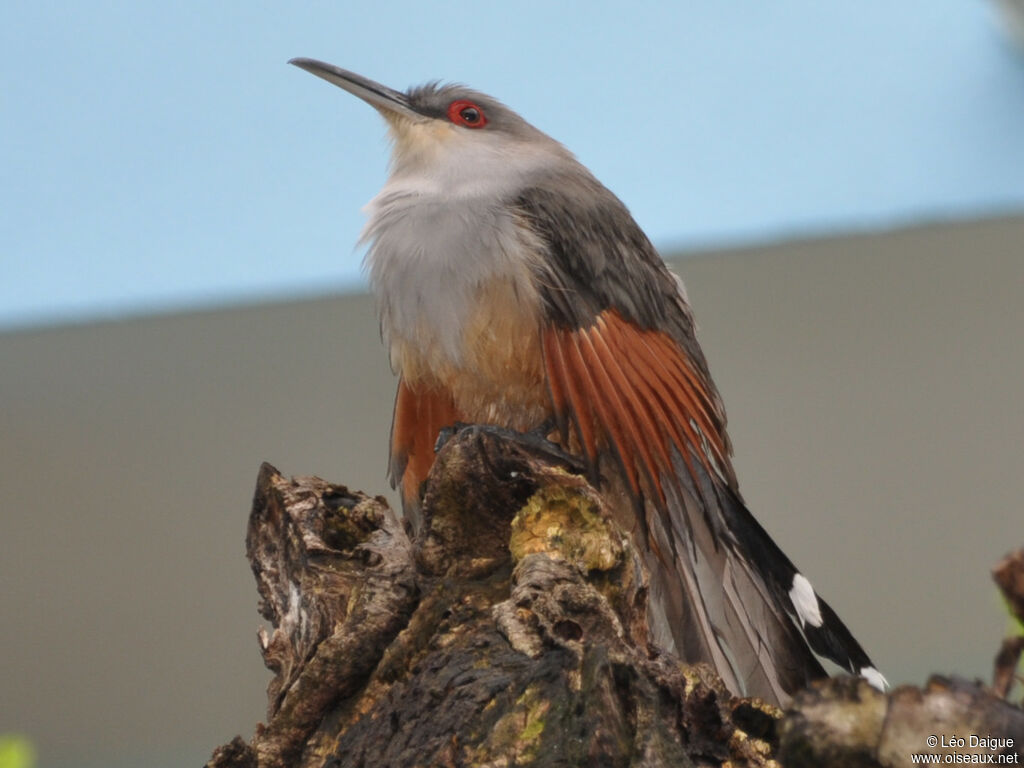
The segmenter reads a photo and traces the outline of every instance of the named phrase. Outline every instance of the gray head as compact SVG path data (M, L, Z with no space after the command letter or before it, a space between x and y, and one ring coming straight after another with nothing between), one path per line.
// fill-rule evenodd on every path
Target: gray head
M430 83L401 93L352 72L313 59L297 58L289 62L355 95L375 108L387 121L393 141L392 176L421 176L461 186L497 176L507 178L536 165L564 160L575 161L566 149L493 97L457 84Z

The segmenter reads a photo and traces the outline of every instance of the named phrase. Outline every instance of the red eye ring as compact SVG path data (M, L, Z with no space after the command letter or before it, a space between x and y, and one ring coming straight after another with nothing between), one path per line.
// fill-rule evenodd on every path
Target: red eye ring
M484 127L487 123L487 120L482 109L476 104L468 100L460 99L452 102L448 107L447 114L452 123L466 127L475 129Z

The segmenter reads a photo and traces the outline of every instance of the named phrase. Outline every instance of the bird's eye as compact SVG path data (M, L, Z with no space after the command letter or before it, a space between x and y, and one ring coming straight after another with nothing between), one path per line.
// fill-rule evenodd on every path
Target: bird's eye
M456 100L451 103L448 108L448 117L453 123L470 128L483 128L487 123L486 118L481 108L477 105L467 100Z

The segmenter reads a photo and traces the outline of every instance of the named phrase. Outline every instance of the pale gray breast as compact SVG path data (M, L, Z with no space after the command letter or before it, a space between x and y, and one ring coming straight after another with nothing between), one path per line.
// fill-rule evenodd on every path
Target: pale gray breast
M506 207L497 203L494 197L452 198L407 189L388 192L387 188L368 205L370 217L362 238L371 244L365 261L371 284L378 301L382 330L386 343L413 344L443 355L452 366L459 368L464 354L462 334L474 312L482 287L497 279L510 279L516 284L522 284L525 294L534 294L530 264L539 248Z

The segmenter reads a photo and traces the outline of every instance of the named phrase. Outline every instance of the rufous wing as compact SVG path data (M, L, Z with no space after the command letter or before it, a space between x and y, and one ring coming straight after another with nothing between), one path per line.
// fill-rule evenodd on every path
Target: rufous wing
M543 346L552 404L564 433L571 429L588 461L595 464L601 451L608 451L615 456L633 493L664 499L663 483L673 476L673 453L681 458L698 488L697 463L706 471L730 481L732 474L722 413L709 385L679 343L663 331L641 328L612 309L600 313L589 327L569 328L551 326L544 331Z
M598 467L603 456L614 458L635 500L644 511L644 545L652 554L648 559L654 632L663 645L670 634L678 655L686 661L710 661L732 690L750 692L781 703L811 679L826 674L811 650L882 686L885 682L857 641L746 508L735 488L722 409L702 366L687 356L687 347L664 331L642 328L613 309L599 313L591 324L574 328L551 325L544 333L544 354L552 403L562 434L572 433L591 466Z
M436 441L442 428L451 426L459 419L451 394L445 388L419 384L410 386L403 378L399 383L395 403L391 437L390 464L390 473L392 484L399 487L405 510L414 510L418 508L421 488L434 462Z

